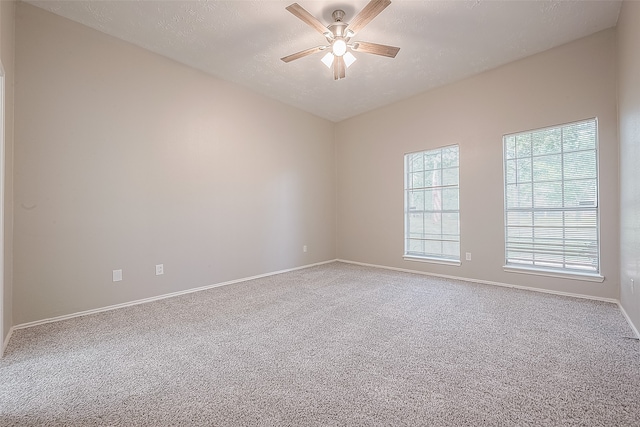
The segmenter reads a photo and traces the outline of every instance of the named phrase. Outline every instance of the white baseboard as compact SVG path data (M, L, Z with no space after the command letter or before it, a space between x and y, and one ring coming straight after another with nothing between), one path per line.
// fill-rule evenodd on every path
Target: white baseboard
M595 300L617 304L620 302L616 299L605 298L588 295L571 293L532 287L523 286L505 283L482 280L470 278L439 274L415 270L365 263L340 259L335 261L346 263L370 267L417 274L463 281L482 284L513 288L551 294L586 299Z
M11 327L6 337L4 337L3 345L2 346L2 350L0 354L0 358L2 358L3 357L7 347L10 339L13 333L14 329L15 328Z
M191 293L198 292L214 288L248 281L294 271L334 262L339 262L370 267L450 279L482 284L513 288L564 296L608 302L617 304L636 336L640 339L640 334L635 326L618 300L550 290L504 283L469 278L425 272L421 271L339 259L334 259L326 261L302 266L224 282L186 290L109 306L35 321L12 326L3 343L2 354L5 350L14 331L40 325L98 313L132 306Z
M483 284L520 289L557 295L593 300L607 302L616 304L619 308L627 322L633 331L636 338L640 339L640 333L634 324L619 300L592 296L588 295L563 292L531 287L474 279L426 272L415 270L372 264L365 263L340 259L336 259L336 261L351 264L397 271L437 277L464 281Z
M333 259L331 260L302 266L258 275L214 284L161 295L157 296L128 302L89 310L74 313L20 324L12 327L5 343L5 348L11 334L15 330L23 329L49 323L57 322L69 319L132 306L178 296L191 293L198 292L218 287L244 282L252 280L289 272L308 268L334 262L337 260Z
M638 330L634 324L633 323L631 319L622 305L618 300L618 305L623 315L627 321L634 333L636 338L640 339L640 334Z

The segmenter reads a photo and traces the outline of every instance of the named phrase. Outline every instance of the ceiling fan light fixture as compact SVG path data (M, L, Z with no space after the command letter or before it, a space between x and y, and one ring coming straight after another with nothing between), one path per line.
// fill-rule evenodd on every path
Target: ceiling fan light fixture
M346 52L343 56L344 61L347 68L354 63L357 59L351 52Z
M387 7L391 4L391 0L369 0L366 6L348 23L344 21L345 13L342 9L335 10L332 14L333 22L326 26L296 2L285 8L285 9L325 37L328 45L314 47L280 58L286 63L323 51L324 55L321 60L329 69L333 69L333 77L335 81L346 77L345 70L353 64L357 58L351 52L372 54L391 58L395 58L400 48L396 47L361 41L354 41L350 39L357 34L373 19Z
M336 39L332 44L332 50L334 55L338 56L342 56L346 53L347 49L347 45L344 39Z
M327 68L331 68L332 65L334 60L334 56L332 52L327 52L323 57L321 60L327 67Z

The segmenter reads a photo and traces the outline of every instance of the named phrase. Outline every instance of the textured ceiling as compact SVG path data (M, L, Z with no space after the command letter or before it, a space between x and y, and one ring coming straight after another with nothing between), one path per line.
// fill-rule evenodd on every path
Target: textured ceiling
M354 37L353 41L367 41L401 47L396 59L355 52L358 59L347 71L347 79L334 81L331 72L320 62L322 52L286 64L278 58L327 42L321 35L285 10L286 6L296 1L325 24L330 24L332 10L343 9L347 23L367 4L367 0L338 1L280 0L246 1L66 1L48 0L27 2L219 77L330 120L339 121L550 48L616 25L621 3L614 1L420 1L396 0Z

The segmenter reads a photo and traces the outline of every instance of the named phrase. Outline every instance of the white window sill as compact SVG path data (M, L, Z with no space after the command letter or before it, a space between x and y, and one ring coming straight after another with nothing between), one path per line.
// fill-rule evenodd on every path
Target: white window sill
M437 264L457 266L461 266L461 262L458 260L454 260L435 258L404 255L403 258L404 260L409 261L421 262Z
M503 266L505 272L525 274L535 275L559 278L578 280L603 283L605 277L598 274L574 272L564 272L553 270L542 269L538 268L522 267L510 265Z

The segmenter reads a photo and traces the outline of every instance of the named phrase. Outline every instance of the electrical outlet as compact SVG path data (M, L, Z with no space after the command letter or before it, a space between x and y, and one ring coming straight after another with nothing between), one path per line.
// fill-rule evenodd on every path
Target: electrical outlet
M123 277L121 268L120 270L113 270L112 274L112 278L113 282L115 282L122 281L122 277Z
M307 252L307 247L305 244L303 247L303 252L307 253L305 252Z
M163 264L159 264L155 266L155 274L158 275L163 275L164 273L164 269Z
M471 261L471 254L470 252L466 252L466 261Z

